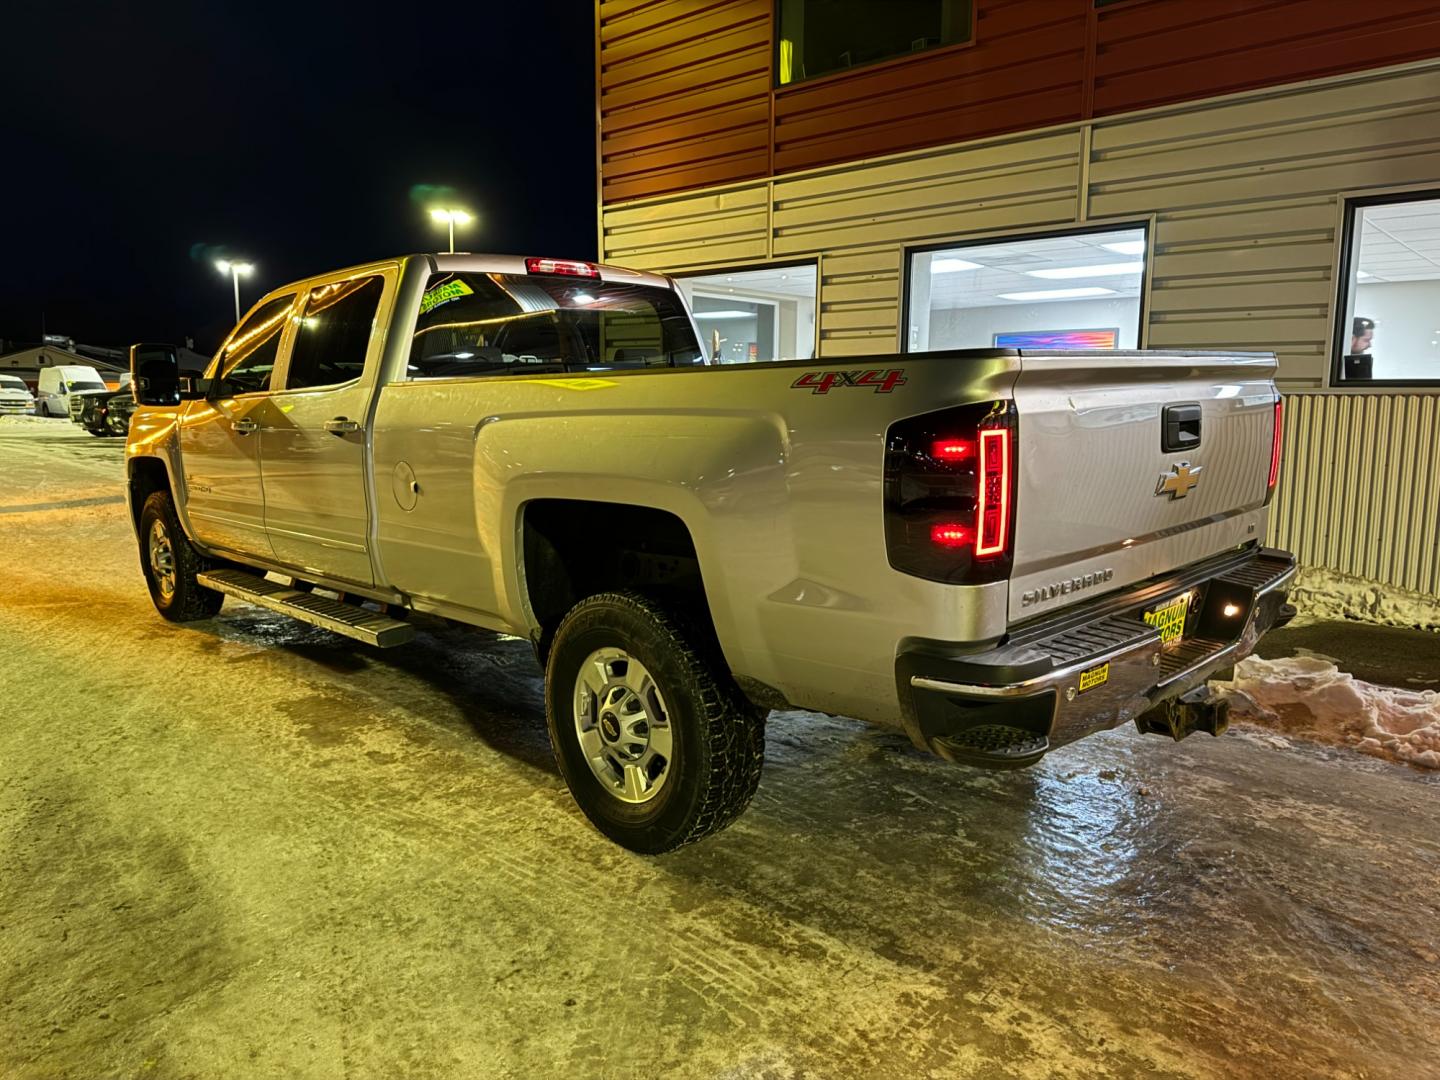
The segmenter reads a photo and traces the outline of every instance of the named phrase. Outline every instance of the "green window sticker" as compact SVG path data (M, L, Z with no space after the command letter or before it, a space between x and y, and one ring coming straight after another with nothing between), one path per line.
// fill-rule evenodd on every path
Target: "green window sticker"
M420 314L426 314L441 305L468 295L473 295L473 290L467 283L460 279L453 279L428 290L423 294L420 309Z

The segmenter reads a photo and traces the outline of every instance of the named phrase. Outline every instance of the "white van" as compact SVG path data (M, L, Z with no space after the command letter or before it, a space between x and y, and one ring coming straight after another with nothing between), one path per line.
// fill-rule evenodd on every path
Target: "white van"
M42 416L69 417L69 396L71 392L108 389L97 371L93 367L81 365L61 365L54 367L42 369L39 374L37 402L35 408L36 414Z

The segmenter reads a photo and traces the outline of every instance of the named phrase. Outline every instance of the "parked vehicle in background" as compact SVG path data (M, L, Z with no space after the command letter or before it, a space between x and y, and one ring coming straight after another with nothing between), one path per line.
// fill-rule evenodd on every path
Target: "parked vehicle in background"
M123 436L127 434L130 419L136 408L132 392L127 385L125 389L100 393L90 392L72 395L72 402L80 401L77 422L94 436Z
M109 389L95 368L81 365L61 365L40 370L35 414L43 416L70 417L69 398L72 393L82 391L105 391Z
M745 808L759 780L768 710L802 706L893 727L944 758L992 768L1029 765L1053 748L1126 722L1172 738L1224 728L1225 714L1206 679L1251 652L1262 633L1294 615L1285 601L1294 558L1261 546L1279 468L1280 408L1271 353L985 349L710 367L677 285L665 277L561 259L421 254L322 275L271 292L223 344L198 386L186 385L173 346L137 345L131 351L138 403L127 445L127 494L153 604L173 622L213 617L226 593L382 647L412 638L411 610L529 638L544 669L548 729L558 764L579 806L602 832L632 850L659 853L723 828Z
M129 395L131 376L127 371L120 376L117 387L113 389L106 385L99 389L75 389L68 395L67 404L68 413L72 422L82 426L88 426L85 418L89 402L106 400L119 391Z
M0 414L22 414L31 412L35 405L35 398L26 383L16 375L0 375Z

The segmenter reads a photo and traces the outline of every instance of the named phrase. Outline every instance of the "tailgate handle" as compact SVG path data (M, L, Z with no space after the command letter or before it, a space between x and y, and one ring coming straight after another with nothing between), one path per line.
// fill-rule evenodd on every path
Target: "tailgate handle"
M1184 452L1198 447L1201 441L1201 406L1197 403L1166 405L1162 411L1162 451L1167 452Z

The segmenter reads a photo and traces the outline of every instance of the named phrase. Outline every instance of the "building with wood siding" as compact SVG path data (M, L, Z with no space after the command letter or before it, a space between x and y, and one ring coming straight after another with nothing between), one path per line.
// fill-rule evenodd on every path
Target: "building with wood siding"
M676 274L716 331L743 326L726 359L814 355L828 358L1010 340L1000 329L1107 335L1114 346L1274 350L1287 399L1285 460L1270 541L1296 551L1313 580L1370 590L1423 599L1440 597L1440 47L1440 6L1429 0L1214 0L930 0L945 28L919 30L906 53L860 61L850 49L793 37L782 21L823 20L847 0L599 0L596 10L600 254L604 261ZM1079 260L1112 274L1134 259L1133 284L1091 279L1075 292L1133 313L1134 325L1118 327L985 324L994 341L945 339L982 322L957 267L976 278L1003 253L1010 273L1062 279L1078 271L1046 250L1115 239ZM1021 322L1020 297L1060 298L1059 288L1001 293L988 309ZM959 309L918 311L933 287ZM1373 339L1352 336L1375 308ZM785 296L800 282L807 292L797 309Z

